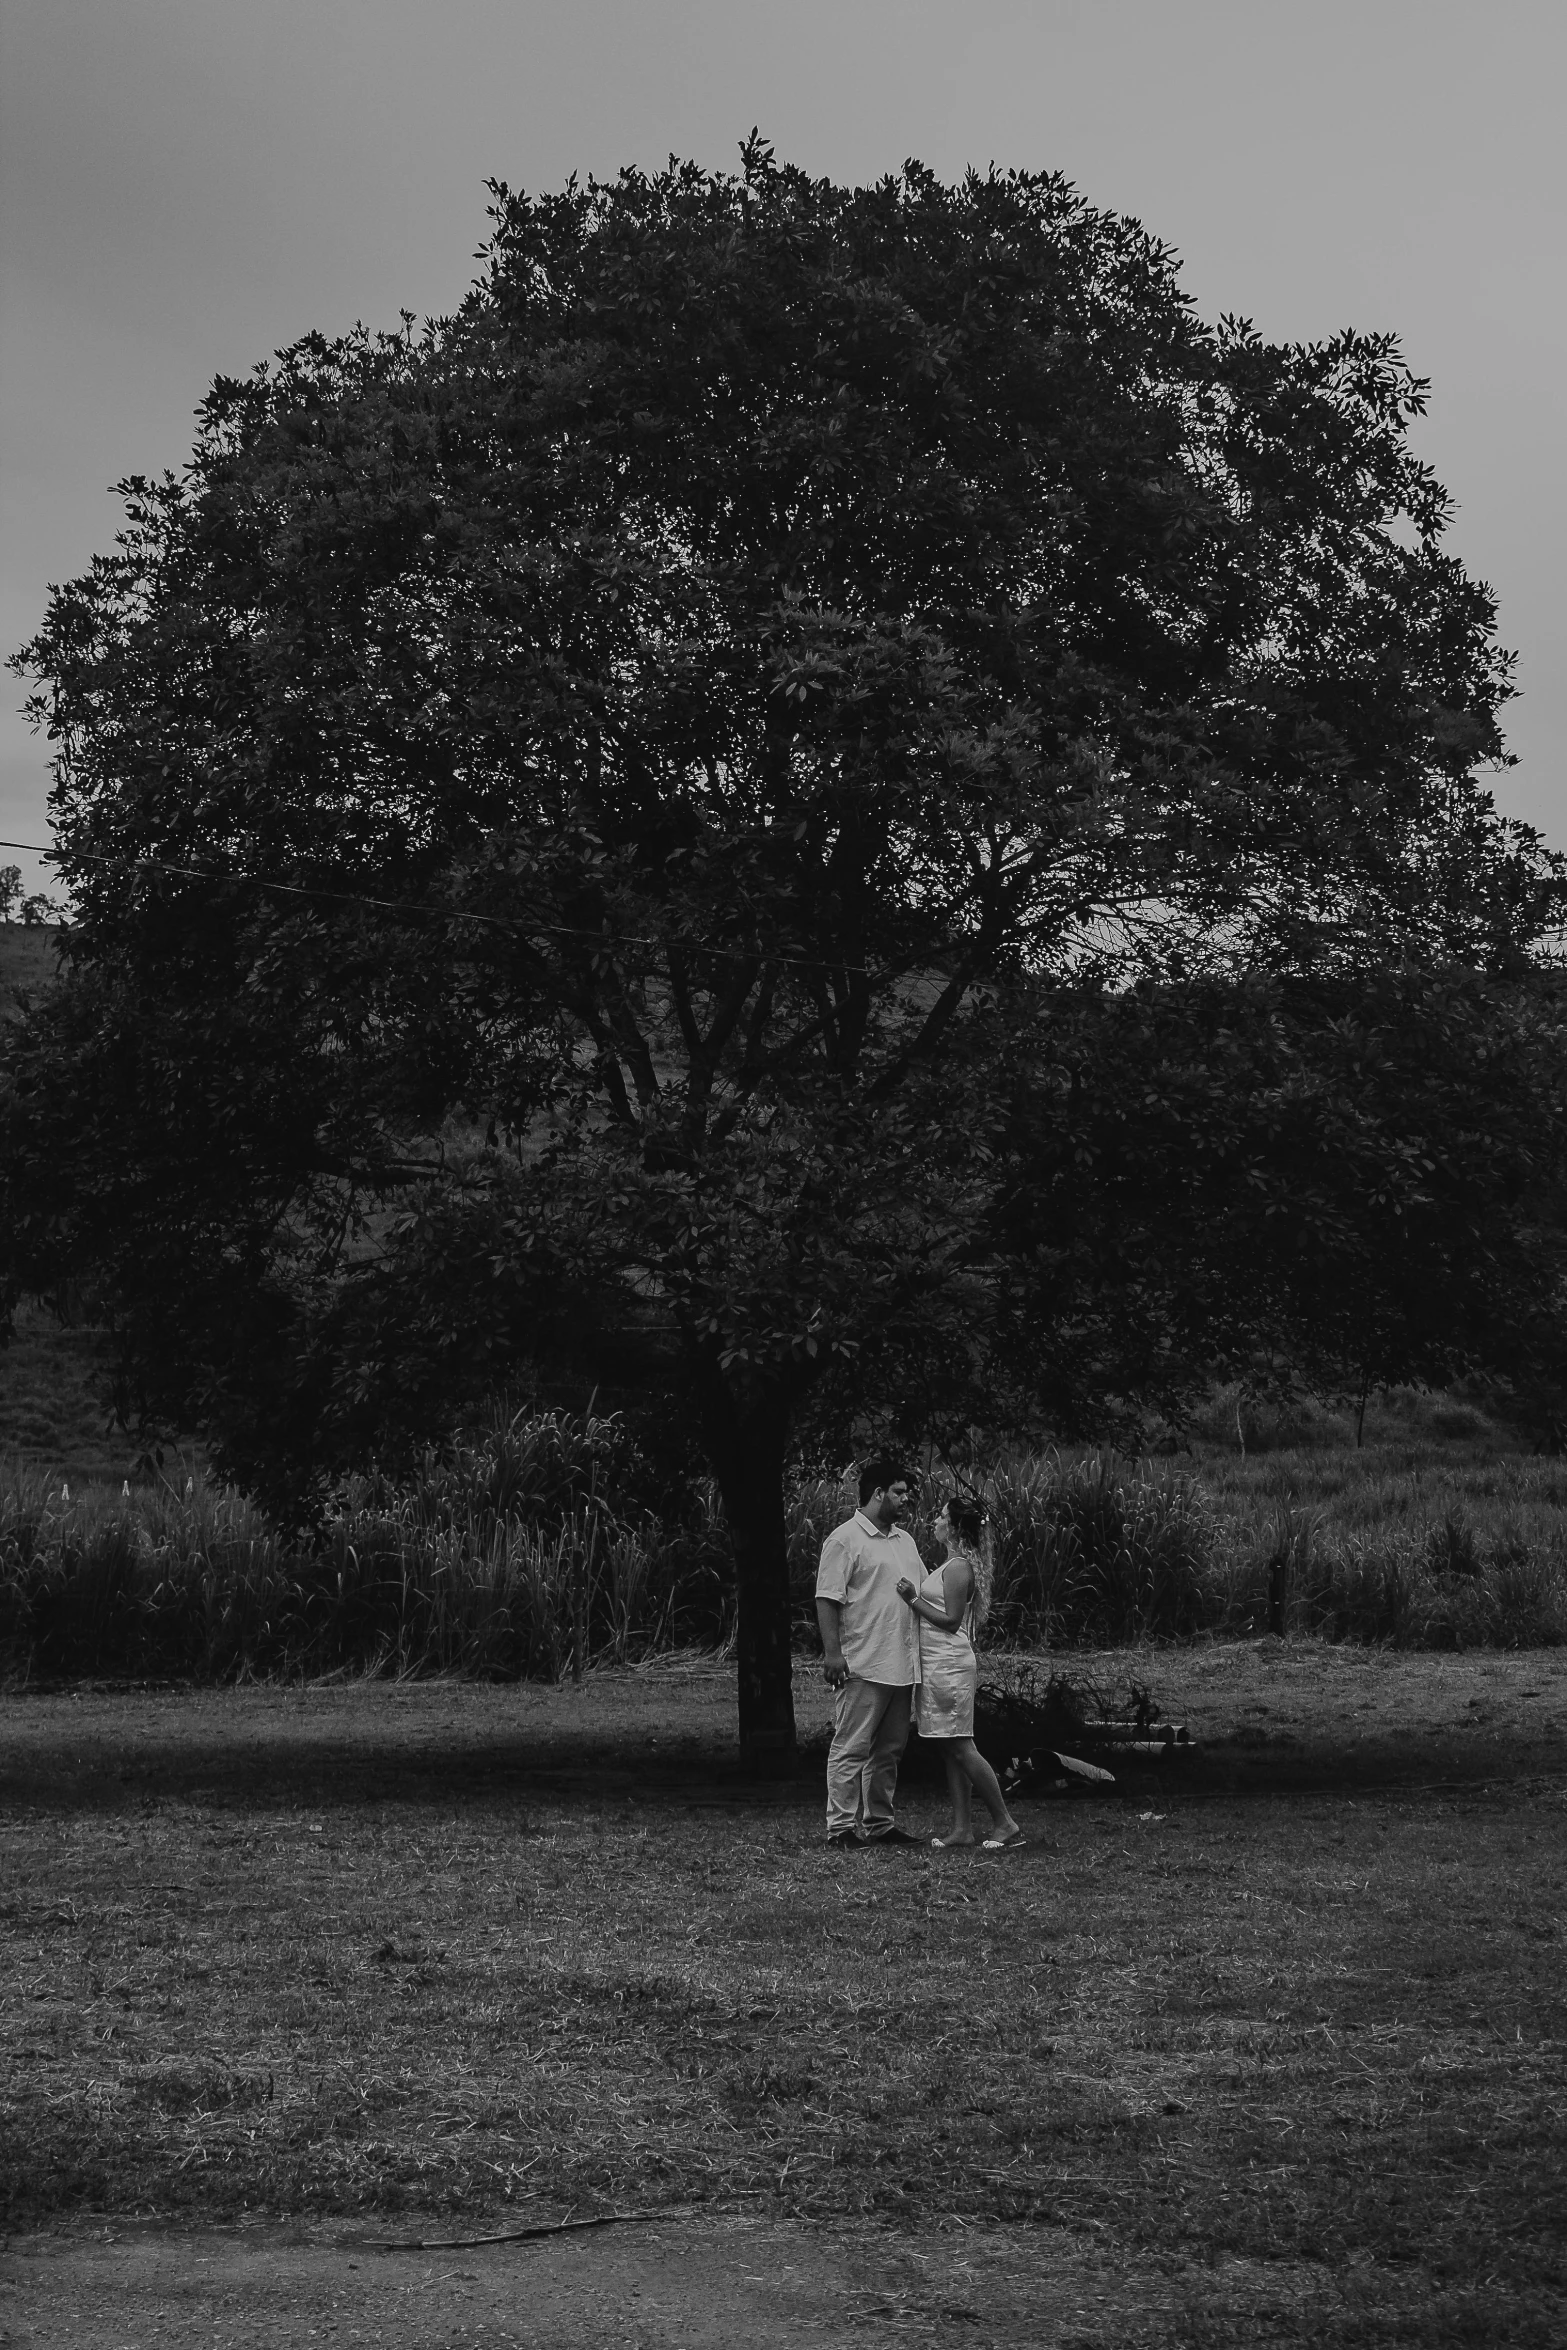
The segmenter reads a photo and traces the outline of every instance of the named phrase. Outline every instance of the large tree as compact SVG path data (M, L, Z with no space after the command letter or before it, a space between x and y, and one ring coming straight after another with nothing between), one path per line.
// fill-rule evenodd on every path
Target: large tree
M97 1269L142 1398L208 1425L233 1468L278 1492L437 1423L534 1360L685 1401L720 1483L739 1561L741 1744L755 1768L787 1768L793 1747L780 1480L791 1438L812 1414L893 1426L917 1404L951 1420L1049 1391L1061 1364L1032 1171L1050 1160L1017 1087L1063 987L1268 970L1335 980L1394 961L1513 970L1542 922L1548 878L1536 843L1499 825L1474 771L1496 755L1507 676L1489 596L1442 547L1449 501L1408 445L1424 392L1388 336L1282 348L1195 316L1167 249L1050 176L989 174L948 188L920 168L858 190L812 181L751 140L736 178L680 166L531 200L498 186L483 273L456 317L390 336L311 337L207 398L185 474L131 484L119 550L59 592L26 659L58 751L55 820L76 912L73 980L12 1056L12 1284L64 1263ZM1042 1311L1016 1314L1020 1265Z

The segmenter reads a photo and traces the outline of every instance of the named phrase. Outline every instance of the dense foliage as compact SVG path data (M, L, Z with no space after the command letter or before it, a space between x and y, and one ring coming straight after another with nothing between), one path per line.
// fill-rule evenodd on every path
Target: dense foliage
M1041 1032L1018 1046L1010 1133L1016 1160L997 1207L1014 1273L1004 1312L1023 1346L1030 1326L1053 1334L1037 1387L1056 1426L1103 1428L1121 1397L1155 1401L1179 1417L1199 1368L1261 1390L1297 1385L1357 1399L1399 1380L1442 1386L1476 1366L1505 1376L1532 1416L1536 1439L1549 1439L1567 1364L1558 1330L1567 1249L1562 1189L1567 1160L1567 1029L1551 978L1507 985L1465 969L1406 963L1353 975L1289 974L1061 994Z
M184 477L131 483L120 549L57 594L27 661L59 753L55 816L77 914L72 981L12 1052L6 1155L11 1288L92 1277L120 1328L124 1405L208 1428L227 1467L295 1508L344 1466L411 1452L510 1380L647 1398L698 1436L720 1484L739 1562L742 1741L758 1766L792 1753L782 1470L802 1427L928 1432L1103 1415L1284 1343L1373 1379L1463 1352L1497 1300L1464 1235L1553 1180L1555 1134L1514 1136L1514 992L1555 886L1537 842L1498 824L1473 770L1497 753L1507 678L1488 595L1442 548L1448 501L1406 440L1424 395L1387 336L1285 348L1196 318L1165 248L1048 176L902 177L859 190L810 181L753 140L735 179L681 167L532 200L498 187L485 270L459 314L414 333L306 339L247 380L215 384ZM1493 1159L1423 1172L1436 1067L1476 1135L1497 1093L1509 1104ZM1437 1262L1465 1267L1458 1319L1434 1332L1414 1295ZM1418 1234L1368 1325L1360 1296L1390 1229ZM1553 1264L1504 1245L1502 1271L1539 1309ZM1443 972L1456 1055L1443 1061L1430 972ZM1275 1295L1282 1231L1303 1251Z

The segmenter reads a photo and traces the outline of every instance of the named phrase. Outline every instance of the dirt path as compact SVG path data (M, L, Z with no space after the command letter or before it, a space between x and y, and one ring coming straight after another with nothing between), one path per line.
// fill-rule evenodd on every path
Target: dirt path
M702 2220L525 2244L424 2253L371 2253L353 2231L280 2227L189 2233L130 2222L12 2241L0 2259L0 2341L7 2350L274 2350L298 2344L377 2344L377 2350L505 2350L524 2345L563 2350L771 2350L778 2344L970 2342L1002 2350L1190 2340L1190 2313L1225 2303L1256 2312L1260 2300L1291 2332L1340 2299L1324 2272L1304 2268L1259 2279L1253 2263L1229 2262L1230 2274L1108 2259L1064 2231L1039 2227L948 2235L907 2243L755 2222Z

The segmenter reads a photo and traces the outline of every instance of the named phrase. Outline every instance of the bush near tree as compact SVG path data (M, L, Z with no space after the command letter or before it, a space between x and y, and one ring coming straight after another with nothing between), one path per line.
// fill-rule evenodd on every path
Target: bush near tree
M222 1466L293 1512L345 1465L406 1456L527 1375L551 1394L633 1399L698 1439L721 1489L738 1561L740 1742L752 1768L786 1771L793 1753L783 1475L792 1445L1102 1419L1288 1345L1368 1380L1452 1362L1548 1320L1561 1129L1553 1003L1533 968L1558 881L1536 838L1498 820L1475 769L1498 756L1508 673L1489 595L1443 548L1449 500L1408 444L1425 392L1387 335L1283 347L1196 316L1168 249L1048 175L901 176L845 189L782 166L754 135L735 177L681 165L531 199L498 185L481 276L454 317L389 335L312 336L208 396L184 474L130 482L118 549L59 591L23 661L58 752L54 818L75 912L68 983L8 1048L3 1200L9 1291L91 1279L117 1332L123 1407L206 1428Z

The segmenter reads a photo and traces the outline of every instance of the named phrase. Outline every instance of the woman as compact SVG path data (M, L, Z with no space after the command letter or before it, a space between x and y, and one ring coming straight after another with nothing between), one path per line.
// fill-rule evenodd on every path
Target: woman
M947 1780L953 1803L953 1829L948 1836L931 1840L940 1849L976 1844L972 1815L972 1791L977 1788L991 1815L994 1831L982 1848L995 1851L1023 1844L1027 1839L1008 1809L996 1774L974 1745L973 1724L977 1664L968 1626L982 1622L988 1608L989 1576L982 1558L983 1516L977 1502L954 1495L937 1518L933 1531L947 1549L945 1564L928 1574L919 1588L906 1576L895 1587L919 1620L921 1679L915 1693L915 1724L922 1738L944 1741Z

